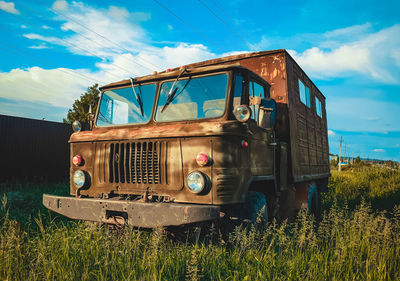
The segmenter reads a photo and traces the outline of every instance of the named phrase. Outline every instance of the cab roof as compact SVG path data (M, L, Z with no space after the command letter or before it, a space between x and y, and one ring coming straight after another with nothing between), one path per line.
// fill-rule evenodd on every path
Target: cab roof
M190 75L200 74L207 73L232 70L232 69L245 70L250 72L257 76L257 74L246 68L237 63L234 64L214 65L210 66L192 67L182 67L176 68L170 71L165 71L145 76L139 77L135 77L134 80L135 83L140 82L150 82L170 79L179 76L184 69L188 70L181 76L184 77ZM121 81L111 83L100 87L101 91L113 88L121 87L126 86L131 86L131 79L126 79Z

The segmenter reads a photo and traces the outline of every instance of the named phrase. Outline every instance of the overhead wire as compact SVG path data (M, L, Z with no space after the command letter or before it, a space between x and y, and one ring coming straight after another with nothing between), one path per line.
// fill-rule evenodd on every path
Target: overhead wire
M66 15L63 13L59 11L57 11L51 7L49 7L50 10L56 14L68 19L82 27L90 32L91 32L102 38L108 42L129 53L131 53L131 51L127 49L118 43L95 31L86 26L75 19L71 17ZM158 69L158 67L151 63L151 62L140 57L138 57L138 59ZM150 70L152 70L152 69L148 67L137 62L135 62L136 64L141 66ZM41 0L37 0L39 1L43 3L45 3Z
M26 19L19 17L15 15L11 15L18 19L35 28L47 34L54 36L58 39L64 42L69 46L71 46L78 49L82 51L90 54L95 57L99 58L103 61L107 61L107 59L103 57L101 57L94 53L86 49L80 47L62 38L57 36L54 32L47 31L40 27L34 24ZM130 77L132 75L130 74L139 75L133 71L126 69L122 67L117 64L112 64L116 67L122 70L127 73L128 73ZM107 72L118 79L122 79L119 77L109 72ZM25 6L25 8L26 8L33 11L33 10ZM85 37L85 39L90 40L89 38ZM83 36L85 35L79 34Z
M15 54L21 57L26 57L32 60L42 63L43 61L47 61L50 62L50 61L38 56L31 54L28 53L14 46L9 45L1 41L0 40L0 45L6 46L9 49L7 49L3 47L2 49ZM78 78L83 79L91 83L95 82L99 84L105 84L104 82L94 78L88 76L71 69L68 69L69 71L60 68L56 68L54 69Z
M114 74L108 71L104 71L104 72L109 74L119 80L121 80L121 77ZM19 34L18 33L14 31L9 28L7 28L3 26L2 27L4 29L6 29L11 32L17 35L21 35ZM51 49L54 51L58 52L62 54L64 54L64 52L58 49ZM61 39L60 37L59 39ZM0 25L1 26L1 23Z
M187 26L201 36L207 40L213 43L218 49L222 50L219 46L219 44L214 41L191 25L184 20L167 7L157 0L152 0L155 2L161 7L168 11L171 14Z
M48 97L52 97L50 93L55 89L52 89L47 86L47 85L40 83L41 86L45 86L48 90L49 88L49 92L46 92L43 90L42 89L33 87L31 84L26 83L22 86L32 89L34 91L42 93L44 96ZM9 78L2 78L2 80L7 80L5 81L13 82L13 80Z
M212 14L220 21L226 26L242 41L248 46L252 47L251 44L250 44L237 32L225 21L219 16L207 5L201 0L198 0L200 3L201 4Z
M230 21L234 23L234 21L230 15L226 12L224 8L222 8L217 2L213 0L208 0L210 1L223 13L226 17L230 19ZM249 38L251 37L248 32L244 29L240 29L241 33L242 32ZM249 45L253 48L254 48L251 44Z

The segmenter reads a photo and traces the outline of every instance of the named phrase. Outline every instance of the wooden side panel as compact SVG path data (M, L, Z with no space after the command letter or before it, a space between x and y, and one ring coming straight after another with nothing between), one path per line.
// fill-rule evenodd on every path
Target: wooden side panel
M315 86L300 67L295 63L291 57L287 55L288 87L289 113L291 154L292 162L292 175L294 181L300 181L304 180L309 176L325 174L329 174L329 166L328 155L329 151L327 137L327 124L325 108L325 98ZM308 106L300 100L299 79L310 91L310 106ZM321 103L322 117L318 116L316 108L316 97Z

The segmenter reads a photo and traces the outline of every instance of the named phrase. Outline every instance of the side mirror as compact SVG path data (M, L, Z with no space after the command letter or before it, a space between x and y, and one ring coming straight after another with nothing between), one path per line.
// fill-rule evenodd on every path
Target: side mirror
M262 98L258 113L258 126L267 129L272 129L274 126L276 122L276 104L275 100L271 99L267 100Z
M87 115L89 126L90 130L92 130L94 122L94 114L92 112L92 105L89 106L89 111Z

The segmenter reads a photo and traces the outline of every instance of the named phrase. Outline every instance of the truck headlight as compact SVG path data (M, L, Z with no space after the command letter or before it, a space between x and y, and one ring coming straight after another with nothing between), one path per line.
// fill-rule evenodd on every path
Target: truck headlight
M82 170L78 170L74 172L73 177L73 181L75 185L79 188L83 186L84 185L86 180L85 174Z
M203 191L205 187L207 182L206 178L204 174L198 171L190 172L186 179L187 185L190 191L197 194Z
M250 119L252 113L250 107L246 105L241 105L237 107L236 107L233 112L237 120L241 122L245 122Z

